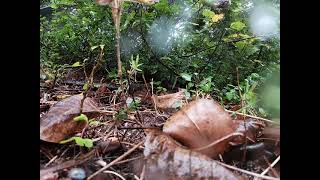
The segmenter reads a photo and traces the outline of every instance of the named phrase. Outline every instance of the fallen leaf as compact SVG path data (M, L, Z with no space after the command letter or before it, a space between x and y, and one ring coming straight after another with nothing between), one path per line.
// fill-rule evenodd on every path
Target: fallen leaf
M240 134L233 136L237 127L233 122L229 114L216 102L212 100L204 99L200 99L190 103L179 111L170 117L164 125L163 130L166 133L182 144L192 149L198 149L198 151L213 158L219 154L224 152L228 147L231 140ZM223 139L224 137L225 139L212 146L210 144L219 140Z
M182 180L193 179L219 179L238 180L243 178L234 174L233 173L217 163L216 161L200 153L186 149L186 148L167 135L159 131L151 130L147 132L144 151L145 160L144 158L145 170L145 179L150 180L150 179L173 180L178 179Z
M240 120L235 120L233 121L237 128L236 128L235 132L245 134L245 136L239 136L235 138L231 141L229 142L231 146L232 145L239 145L244 143L246 137L249 141L254 142L256 142L257 136L259 133L265 126L265 124L256 120L252 118L248 118L250 119L246 119L246 121Z
M78 122L74 121L74 118L78 116L80 112L81 101L84 95L80 94L81 95L75 95L65 99L55 104L49 109L48 113L43 116L40 121L40 139L45 141L57 143L70 137L77 133L82 131L82 129L86 126L86 122L82 121ZM99 115L99 110L96 103L93 99L87 97L84 101L83 106L83 113L89 118L93 118Z
M182 101L185 97L185 95L184 91L180 91L178 92L159 96L153 95L153 97L152 97L156 106L159 110L171 110L176 109L182 105Z

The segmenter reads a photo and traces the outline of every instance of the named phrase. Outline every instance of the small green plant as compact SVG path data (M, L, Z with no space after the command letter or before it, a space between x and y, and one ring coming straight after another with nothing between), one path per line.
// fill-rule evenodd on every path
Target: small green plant
M193 75L186 73L181 73L180 75L184 80L188 82L186 86L187 92L188 97L190 97L190 92L194 93L198 95L204 96L208 94L210 94L214 91L218 91L217 90L213 81L212 82L213 77L212 76L208 76L204 78L201 81L201 78L198 73L194 73Z
M85 114L81 114L73 119L75 120L73 121L84 121L88 123L89 121L88 122L88 118Z
M154 81L156 82L152 82L153 84L153 88L154 86L156 90L156 94L164 92L167 92L167 89L166 88L161 86L161 81Z
M236 86L229 84L227 88L225 88L229 90L225 93L225 98L230 102L236 103L239 104L239 103L243 106L238 111L255 115L259 113L260 115L265 116L267 114L262 107L258 107L258 103L259 99L257 93L256 95L256 90L260 82L261 83L262 83L264 79L256 73L252 73L251 75L247 77L244 81L239 84L239 86Z
M136 76L138 72L142 72L142 70L140 69L143 64L141 63L139 63L139 54L138 54L135 59L135 61L132 54L130 62L130 68L131 68L128 72L129 77L133 76L134 74L134 81L136 81Z
M140 100L136 98L134 102L133 99L129 98L128 97L127 104L127 108L121 108L117 113L115 116L115 119L118 120L122 120L127 119L128 115L128 113L132 112L133 111L137 110L140 105Z
M72 141L75 141L76 144L82 147L92 148L93 147L93 143L92 139L86 139L79 137L72 137L66 140L61 141L60 144L64 144Z

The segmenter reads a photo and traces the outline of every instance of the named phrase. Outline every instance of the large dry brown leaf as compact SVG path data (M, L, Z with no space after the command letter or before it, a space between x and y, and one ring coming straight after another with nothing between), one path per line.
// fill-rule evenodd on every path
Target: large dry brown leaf
M79 122L73 121L74 117L78 116L80 112L81 101L84 95L79 95L75 95L65 99L57 103L50 108L48 113L41 118L40 123L40 139L45 141L57 143L79 132L86 126L86 122L83 121ZM89 119L90 118L94 117L99 114L99 110L94 100L90 98L85 98L83 105L83 114L87 115Z
M228 142L239 135L235 136L231 135L236 131L236 126L233 122L229 114L216 102L212 100L204 99L200 99L190 103L172 116L169 119L165 124L163 128L163 131L168 134L176 140L189 148L196 149L200 152L205 154L211 157L215 157L219 154L224 152L228 147ZM229 137L211 147L210 144L225 137Z
M214 160L200 153L193 151L187 149L179 144L174 140L170 137L159 131L152 130L148 132L146 137L144 153L145 157L145 176L146 180L174 180L178 179L182 180L197 179L204 179L235 180L243 179L243 178L234 174L230 171L220 165Z
M157 108L161 110L171 110L175 109L181 105L182 105L182 101L185 97L184 91L183 90L175 93L163 95L159 96L153 95L153 97L152 97Z

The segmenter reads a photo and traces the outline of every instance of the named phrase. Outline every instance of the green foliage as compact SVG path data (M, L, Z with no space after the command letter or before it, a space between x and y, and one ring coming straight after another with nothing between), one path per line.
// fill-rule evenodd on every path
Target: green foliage
M177 2L169 6L167 0L160 0L160 2L150 6L143 6L139 4L126 2L123 7L123 12L121 22L121 36L123 42L122 51L122 59L130 63L129 78L136 80L137 73L144 73L147 78L154 79L154 88L157 93L168 91L173 87L186 87L191 96L195 93L210 94L222 100L233 103L240 103L242 99L245 103L245 109L251 113L269 114L269 109L258 105L261 100L260 87L265 83L263 79L273 72L280 70L280 44L279 39L273 38L263 41L253 35L250 31L250 24L248 20L250 10L247 9L247 1L233 0L229 9L224 11L216 11L202 1L193 1L189 0ZM56 8L50 18L40 17L41 22L40 31L40 56L42 69L51 69L48 73L52 79L57 71L61 76L66 68L81 68L84 59L88 59L89 63L94 61L97 54L95 52L96 44L106 44L103 68L107 79L118 82L116 67L115 37L114 25L110 6L99 6L88 0L73 1L69 0L51 1L51 5ZM179 39L168 46L165 54L157 53L150 40L150 30L160 17L166 17L165 25L169 27L158 26L156 37L166 37L175 33L163 34L165 27L179 32L174 39ZM118 112L119 119L124 119L127 110ZM278 0L273 6L278 7ZM178 24L182 26L182 30L178 28ZM241 69L237 75L237 68ZM123 72L128 72L124 67ZM238 75L240 86L238 87ZM127 38L126 42L123 37Z
M133 56L131 56L131 58L130 65L133 70L141 72L143 70L139 69L142 64L141 62L139 65L139 55L137 55L136 58L136 60L133 59Z
M72 137L66 140L61 141L60 144L64 144L72 141L75 141L76 144L83 147L83 146L88 148L92 148L93 147L93 143L92 139L86 139L79 137Z
M187 81L191 81L192 75L191 75L187 73L181 73L180 76Z
M230 28L231 28L237 31L241 31L242 29L246 27L247 26L243 23L239 21L231 23Z
M88 122L88 117L84 114L82 114L74 118L74 121L84 121Z
M101 122L96 120L94 119L95 118L91 119L88 121L90 126L96 126L101 124Z

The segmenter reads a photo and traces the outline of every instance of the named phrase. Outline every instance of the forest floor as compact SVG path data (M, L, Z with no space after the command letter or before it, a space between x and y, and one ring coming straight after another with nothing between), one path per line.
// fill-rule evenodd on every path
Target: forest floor
M141 170L144 164L144 143L146 136L146 129L158 129L161 131L165 122L171 117L174 112L157 110L151 101L144 101L143 98L149 96L148 91L144 91L145 83L138 84L138 90L132 93L134 97L142 99L139 107L120 120L115 120L114 114L101 114L95 118L99 123L88 126L81 135L84 138L92 139L94 144L93 148L80 147L73 142L64 144L41 141L40 150L40 174L42 179L69 179L71 169L80 168L85 171L86 177L90 176L103 168L106 168L101 172L91 178L94 179L143 179L145 169ZM214 159L222 163L220 164L233 173L241 176L245 179L280 179L280 140L279 129L274 127L266 121L262 121L268 127L270 127L268 131L261 131L257 132L257 138L255 142L248 142L244 144L233 146L223 154ZM54 87L44 83L40 84L40 119L44 116L54 104L73 95L82 93L84 84L77 81L61 81L56 83ZM108 81L105 86L99 82L100 88L94 89L91 96L105 112L119 112L125 104L118 103L116 91L117 87ZM230 106L229 110L236 111L238 106L233 105L234 109ZM232 117L238 119L244 117L238 115ZM128 94L125 98L130 99L132 95ZM252 118L257 121L261 121L259 118Z

